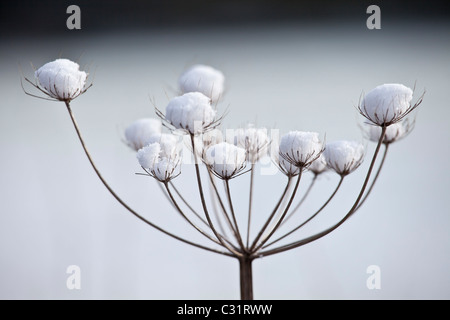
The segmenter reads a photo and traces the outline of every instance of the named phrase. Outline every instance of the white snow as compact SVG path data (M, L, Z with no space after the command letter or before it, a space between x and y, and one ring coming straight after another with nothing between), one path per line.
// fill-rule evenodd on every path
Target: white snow
M35 76L39 83L51 97L60 100L69 101L82 93L85 88L88 73L79 70L79 65L76 63L67 59L58 59L47 63L41 67L35 72Z
M166 120L172 124L175 128L187 130L190 134L197 134L202 132L207 128L215 121L216 111L211 106L211 99L199 92L191 92L172 98L166 108L166 112L165 116Z
M312 162L308 168L310 171L316 174L319 174L323 172L327 169L327 164L324 156L321 154L317 159Z
M343 140L341 141L336 141L327 143L323 154L325 158L327 165L336 172L341 175L345 175L350 173L357 169L362 162L364 155L364 147L361 143L354 141L349 141Z
M151 167L151 172L156 179L162 182L166 181L170 178L173 178L174 174L178 174L177 170L179 167L179 163L181 162L168 158L164 157L159 159L159 161L155 162L152 168Z
M398 122L391 125L386 128L386 131L383 143L391 143L400 139L404 137L409 132L406 127L405 129L405 124L403 120L402 122ZM371 141L378 142L381 135L382 129L380 126L376 126L370 125L369 128L368 132L368 136Z
M157 133L153 135L147 140L148 145L156 142L160 144L161 150L161 157L173 158L177 156L178 148L178 137L172 134L162 133Z
M193 92L200 92L209 97L214 103L223 95L224 89L224 84L225 78L222 72L211 67L206 65L199 64L191 67L180 76L178 82L179 87L182 93Z
M137 151L138 150L150 143L150 138L154 135L160 134L162 129L162 124L159 119L149 118L143 118L135 121L128 126L125 130L125 138L127 142L130 147Z
M143 168L151 170L157 161L158 163L161 150L160 144L155 142L138 150L136 157L137 157L139 163Z
M247 152L247 158L250 163L255 163L262 157L266 155L268 151L268 147L270 140L267 134L267 128L255 128L251 123L245 128L236 129L233 143L238 146L244 148Z
M361 112L368 118L368 120L375 124L380 125L388 124L396 121L407 112L410 107L410 103L414 92L409 88L401 84L384 84L377 87L366 94L361 103L360 108Z
M282 136L280 143L279 149L280 155L288 161L292 163L297 166L306 166L318 156L321 152L323 148L323 145L319 138L319 134L315 132L292 131Z
M220 177L225 179L230 178L234 175L239 172L245 167L246 159L246 153L245 149L241 148L226 142L222 142L211 146L206 150L205 161L216 174Z

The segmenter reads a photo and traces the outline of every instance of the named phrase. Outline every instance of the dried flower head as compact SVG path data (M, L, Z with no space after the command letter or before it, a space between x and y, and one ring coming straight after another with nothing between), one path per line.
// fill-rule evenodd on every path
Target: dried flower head
M385 136L382 142L387 145L397 141L407 136L412 130L414 126L414 122L412 123L407 119L404 120L391 125L386 128ZM382 131L381 127L377 126L369 125L368 129L366 134L370 141L378 142L380 138Z
M217 122L215 118L216 116L216 112L211 105L211 99L199 92L189 92L171 99L166 108L166 113L164 116L161 112L157 111L159 116L165 120L176 129L180 129L185 131L192 135L200 134L208 130L213 129Z
M364 148L362 144L354 141L336 141L327 143L324 153L323 152L328 167L332 169L337 173L342 176L348 175L349 174L358 168L363 161L364 157Z
M128 126L125 130L125 136L126 142L130 147L136 151L140 149L150 143L150 139L153 135L160 134L162 129L162 125L160 119L147 118L143 118L135 121Z
M411 105L411 101L413 96L413 91L409 88L401 84L384 84L379 86L378 86L366 94L358 107L361 114L372 124L380 126L388 126L401 120L419 105L422 100L422 96L416 104Z
M158 133L151 136L150 137L147 141L148 145L156 142L160 144L161 150L161 157L163 157L172 158L177 156L179 152L179 141L178 137L172 134L162 133Z
M296 167L303 169L310 165L313 161L317 159L323 151L323 143L320 141L318 133L314 132L292 131L282 136L279 148L279 156Z
M205 164L208 165L212 172L218 177L225 180L230 179L237 176L244 169L246 165L246 153L245 149L241 148L226 142L222 142L211 146L205 151L204 160Z
M236 130L233 143L234 144L245 149L247 155L247 159L250 163L254 164L261 158L268 154L268 147L270 143L270 140L267 134L267 128L256 128L250 123L247 128L241 128Z
M160 144L155 142L155 143L150 144L138 150L136 156L141 167L148 169L152 168L154 164L158 161L161 152L161 148Z
M224 90L224 84L225 78L222 72L211 67L206 65L199 64L193 66L186 71L179 77L178 84L180 89L182 93L195 92L200 92L207 96L214 102L218 101L223 94Z
M180 159L178 154L172 154L171 157L166 157L162 151L161 146L158 142L154 142L141 149L137 151L137 158L140 165L145 170L147 174L151 176L157 180L165 183L178 176L179 172Z
M76 63L67 59L59 59L47 63L35 71L35 77L37 81L35 85L39 90L51 98L60 101L71 101L83 93L89 88L85 86L88 75L86 72L79 70L80 66Z
M315 174L317 175L322 173L328 169L327 164L325 158L322 153L320 156L309 165L308 170L309 170Z
M292 177L296 176L300 173L300 169L284 159L285 158L280 157L279 154L275 157L275 162L282 173L289 177Z

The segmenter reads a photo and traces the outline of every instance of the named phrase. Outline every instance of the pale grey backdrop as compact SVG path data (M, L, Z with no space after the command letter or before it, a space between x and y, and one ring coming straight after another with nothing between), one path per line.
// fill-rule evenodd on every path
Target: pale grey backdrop
M237 262L177 242L141 223L118 204L96 178L78 142L63 104L35 99L25 95L20 86L19 63L25 75L32 77L30 61L37 67L60 56L79 61L95 75L94 85L86 94L73 102L73 108L92 154L107 180L128 203L153 221L177 233L202 241L168 205L153 180L134 175L140 170L134 154L121 141L122 130L136 118L154 116L151 97L162 110L174 92L178 75L193 63L209 64L223 71L227 82L227 93L218 108L229 112L223 123L225 128L232 128L250 121L286 132L290 130L314 130L326 135L327 141L338 139L362 139L357 123L360 119L355 108L361 93L383 83L398 82L412 87L416 83L416 97L426 88L425 100L416 114L416 127L409 137L393 145L377 187L364 207L341 228L317 242L289 252L254 262L254 290L256 299L450 299L449 267L449 156L448 97L450 85L449 24L385 24L382 30L370 31L363 25L330 23L246 28L101 34L82 37L49 38L46 42L32 38L3 41L0 53L0 144L0 298L10 299L239 299ZM342 216L355 197L367 167L368 161L348 180L340 194L308 232L325 228ZM264 216L282 190L284 178L278 175L257 177L255 215ZM318 207L337 181L337 176L330 173L323 177L304 207L304 215ZM186 166L176 182L191 201L200 209L191 167ZM73 264L80 266L82 274L81 290L67 290L66 285L66 267ZM233 194L241 208L246 209L247 176L232 182ZM366 267L377 264L381 269L381 290L368 290ZM375 145L368 143L368 155Z

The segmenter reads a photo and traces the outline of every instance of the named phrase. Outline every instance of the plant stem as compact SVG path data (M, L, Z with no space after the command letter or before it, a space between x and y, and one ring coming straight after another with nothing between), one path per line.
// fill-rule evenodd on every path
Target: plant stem
M124 202L114 191L109 185L100 173L93 160L86 146L75 118L72 111L69 101L65 101L65 104L78 137L81 144L90 163L98 177L106 188L112 195L122 206L139 219L148 225L169 236L180 241L198 248L228 256L235 256L235 255L204 246L190 241L173 234L154 224L146 219L135 211Z
M255 239L254 239L249 251L252 252L257 243L276 213L286 195L291 183L291 177L288 177L288 181L287 182L284 190L281 196L272 212L259 232Z
M194 159L194 163L196 174L198 188L203 209L205 216L210 228L214 234L221 244L229 250L233 255L239 257L243 255L231 247L226 243L222 239L215 228L212 222L208 211L204 194L201 180L198 159L195 147L194 137L195 136L191 135L191 142L193 151Z
M385 136L386 132L386 126L383 125L381 135L379 140L367 173L364 181L358 196L352 207L348 212L339 222L325 230L309 237L277 248L261 252L259 256L263 257L279 253L296 248L317 240L323 237L331 232L335 230L344 223L347 219L351 217L356 210L359 203L363 195L368 183L383 140Z
M234 208L232 202L230 189L229 184L229 180L227 179L226 178L225 183L226 191L229 204L232 216L233 221L235 226L239 245L240 245L243 252L247 250L246 249L242 241L241 235L239 229L237 221L235 214Z
M248 216L247 227L246 246L247 247L249 246L250 230L251 219L252 207L253 194L254 176L254 166L256 166L252 163L251 167L250 180L249 200Z
M253 259L248 255L244 255L238 259L239 261L240 284L240 288L241 300L253 300L253 288L252 267L252 263Z

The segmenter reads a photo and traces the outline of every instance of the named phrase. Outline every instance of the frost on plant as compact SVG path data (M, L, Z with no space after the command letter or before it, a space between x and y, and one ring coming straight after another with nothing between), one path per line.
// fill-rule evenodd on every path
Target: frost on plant
M222 96L224 92L224 86L225 78L222 72L213 68L214 67L199 64L191 67L187 70L179 77L178 84L180 89L182 93L195 92L199 92L203 94L211 99L213 103L216 103Z
M188 223L185 227L192 228L201 235L205 242L198 242L178 235L157 225L134 210L110 186L97 167L86 146L70 105L73 99L86 91L87 73L79 70L78 64L65 59L58 59L43 66L36 71L37 84L25 79L49 98L64 102L82 146L99 179L118 202L129 212L149 226L185 244L210 252L233 258L239 262L241 299L253 299L252 261L291 250L317 240L334 231L359 210L373 189L385 161L388 149L391 144L407 136L414 127L407 117L422 101L423 95L412 105L413 90L401 84L384 84L368 92L357 107L367 123L366 138L377 143L375 149L370 155L360 142L346 140L324 143L317 132L293 130L272 141L266 129L250 125L235 130L232 135L225 135L220 127L222 118L217 116L223 98L224 86L224 77L222 72L206 65L196 65L183 73L178 81L181 94L171 98L164 110L155 109L158 119L148 118L139 119L129 125L124 133L126 143L135 153L144 176L155 178L171 205L166 208L167 212L173 211ZM365 157L369 158L363 179L359 184L356 199L336 222L306 236L301 236L297 233L320 213L326 211L343 184L346 177L361 166ZM271 185L263 192L279 194L279 199L273 203L264 198L256 200L254 190L263 186L254 182L255 169L266 155L270 156L284 176L284 186ZM326 173L328 169L336 172L340 178L333 191L323 203L319 203L317 210L308 214L302 204L312 189L317 189L316 176ZM181 160L186 150L194 161L190 163L183 162L184 170L192 169L194 177L187 191L197 191L198 196L190 200L183 196L184 191L177 188L175 178L181 174ZM235 196L243 196L242 192L233 194L229 179L241 184L249 182L248 201L245 206L236 207ZM264 210L255 211L251 204L255 201L262 201ZM252 218L256 213L266 221L261 225L254 224ZM299 188L309 173L312 177L306 189ZM249 172L250 179L241 178ZM381 152L382 160L376 161Z

